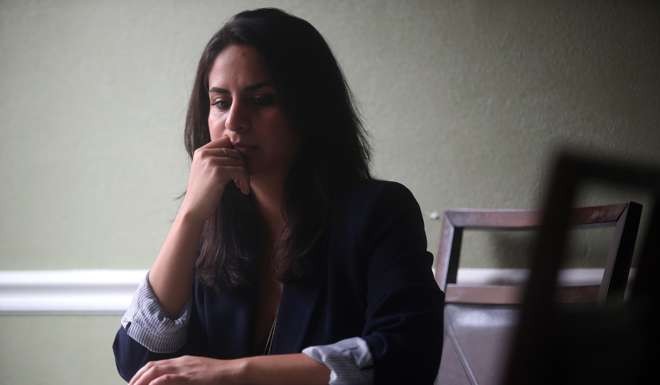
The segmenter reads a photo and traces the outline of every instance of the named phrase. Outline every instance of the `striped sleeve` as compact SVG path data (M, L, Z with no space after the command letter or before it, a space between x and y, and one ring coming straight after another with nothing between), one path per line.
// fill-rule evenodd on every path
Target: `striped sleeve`
M307 347L301 352L304 354L328 367L331 371L329 385L371 385L373 382L373 359L367 344L361 337L352 337L332 344Z
M148 282L148 273L139 285L131 303L121 319L122 326L130 337L150 351L156 353L169 353L177 351L185 344L187 337L187 326L190 316L191 301L188 302L178 317L173 319L167 316Z

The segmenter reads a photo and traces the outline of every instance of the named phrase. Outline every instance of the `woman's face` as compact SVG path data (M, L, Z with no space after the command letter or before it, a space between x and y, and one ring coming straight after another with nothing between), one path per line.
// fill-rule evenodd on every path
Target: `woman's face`
M210 109L208 117L208 124L211 141L225 136L230 138L232 145L244 155L250 176L268 176L285 177L296 149L298 140L284 113L281 100L275 89L267 69L259 53L253 47L244 45L229 45L216 57L209 73L209 95Z

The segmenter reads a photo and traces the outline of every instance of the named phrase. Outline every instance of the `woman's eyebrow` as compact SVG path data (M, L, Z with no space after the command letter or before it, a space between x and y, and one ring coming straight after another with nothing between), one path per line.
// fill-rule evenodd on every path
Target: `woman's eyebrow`
M263 81L250 85L246 86L242 91L243 92L251 92L255 91L260 88L272 86L273 85L271 81ZM230 93L230 91L226 89L218 87L212 87L209 89L209 93L213 93L228 94Z

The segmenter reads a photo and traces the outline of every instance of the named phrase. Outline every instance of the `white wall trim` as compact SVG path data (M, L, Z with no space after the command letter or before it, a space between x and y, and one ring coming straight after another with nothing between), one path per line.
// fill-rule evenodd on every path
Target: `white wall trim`
M462 284L519 284L524 283L528 275L528 269L481 268L459 268L457 281ZM563 285L582 285L597 284L601 281L604 272L604 268L574 268L560 270L559 282Z
M0 314L122 314L127 307L140 281L146 275L146 270L53 270L49 271L0 271Z
M17 314L79 314L102 315L120 315L128 306L139 282L144 278L147 270L52 270L50 271L0 271L0 315ZM458 274L458 281L465 284L490 283L522 283L527 275L525 269L461 268ZM568 269L561 272L560 281L564 284L587 284L600 282L604 269Z

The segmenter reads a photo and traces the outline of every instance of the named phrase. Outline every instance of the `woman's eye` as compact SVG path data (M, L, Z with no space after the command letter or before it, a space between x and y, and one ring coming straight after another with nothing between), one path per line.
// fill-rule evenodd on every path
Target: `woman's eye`
M231 105L230 101L221 99L215 99L214 101L213 99L212 105L216 107L221 110L225 110L229 109L230 105Z
M253 96L253 102L255 105L262 106L269 106L275 103L275 98L273 94L263 94L261 95L257 95Z

